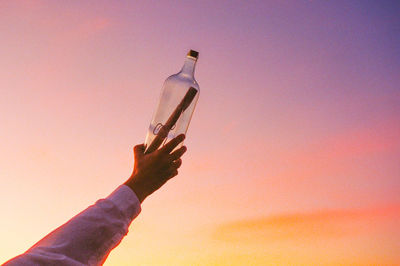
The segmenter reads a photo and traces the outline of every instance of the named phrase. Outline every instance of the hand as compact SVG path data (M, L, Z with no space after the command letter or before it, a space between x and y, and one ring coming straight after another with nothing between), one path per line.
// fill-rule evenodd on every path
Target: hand
M178 174L178 169L181 165L183 161L179 158L188 150L183 146L172 153L176 146L185 139L185 135L181 134L173 139L160 149L148 154L144 154L145 150L144 144L138 145L134 147L134 169L132 175L125 183L125 185L129 186L135 193L141 203L144 199L158 189L170 179Z

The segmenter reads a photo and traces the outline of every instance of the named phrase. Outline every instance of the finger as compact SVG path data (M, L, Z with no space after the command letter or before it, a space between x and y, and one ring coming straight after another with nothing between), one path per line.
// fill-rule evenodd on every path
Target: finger
M175 169L179 168L182 164L182 159L179 159L172 162L172 167L176 168Z
M168 177L168 179L170 179L178 175L178 170L175 169L175 171L174 169Z
M181 134L174 138L170 141L162 148L161 149L162 152L169 153L179 144L185 139L185 135L183 134Z
M184 146L180 148L172 153L171 152L170 159L170 160L174 161L178 159L185 153L187 149L186 146Z
M134 156L135 160L138 159L140 159L144 154L145 149L145 145L144 144L141 144L134 146L133 151L134 149Z

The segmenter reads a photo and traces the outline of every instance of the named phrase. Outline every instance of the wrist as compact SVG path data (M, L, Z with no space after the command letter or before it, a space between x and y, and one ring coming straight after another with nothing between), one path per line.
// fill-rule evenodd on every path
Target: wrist
M145 187L141 186L140 181L139 183L133 174L124 184L128 186L134 193L135 193L141 204L144 200L148 195L148 194L144 188Z

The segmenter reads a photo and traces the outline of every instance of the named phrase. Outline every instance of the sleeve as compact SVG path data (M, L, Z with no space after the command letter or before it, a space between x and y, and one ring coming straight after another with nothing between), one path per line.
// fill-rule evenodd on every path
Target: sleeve
M23 265L102 265L113 248L117 246L128 232L128 228L133 219L140 213L141 209L140 203L136 195L127 185L122 185L106 198L99 200L93 205L89 207L71 219L66 223L53 231L20 256L15 257L4 264L6 266Z

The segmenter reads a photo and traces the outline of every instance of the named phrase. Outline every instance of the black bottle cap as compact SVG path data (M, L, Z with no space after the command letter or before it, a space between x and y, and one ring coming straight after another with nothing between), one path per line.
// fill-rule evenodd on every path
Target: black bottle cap
M187 55L196 59L198 59L199 52L198 52L194 50L190 50Z

